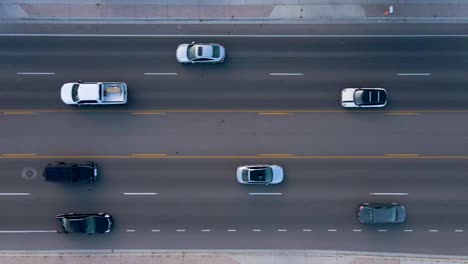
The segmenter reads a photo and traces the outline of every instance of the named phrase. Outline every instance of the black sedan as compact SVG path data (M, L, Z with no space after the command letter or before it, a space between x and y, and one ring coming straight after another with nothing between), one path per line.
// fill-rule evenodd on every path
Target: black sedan
M404 206L396 204L364 204L359 206L358 211L358 217L360 222L366 224L384 224L403 223L406 218L406 209Z
M108 214L104 213L90 214L81 214L70 213L66 214L56 215L56 228L58 233L73 233L100 234L110 232L112 224L112 217Z

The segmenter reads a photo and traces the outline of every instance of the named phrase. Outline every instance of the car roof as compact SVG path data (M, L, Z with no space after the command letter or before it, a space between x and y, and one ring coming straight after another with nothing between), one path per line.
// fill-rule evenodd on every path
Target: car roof
M360 99L362 102L362 104L369 105L376 105L383 104L386 102L387 98L387 93L383 90L379 90L362 88L356 91L360 97Z

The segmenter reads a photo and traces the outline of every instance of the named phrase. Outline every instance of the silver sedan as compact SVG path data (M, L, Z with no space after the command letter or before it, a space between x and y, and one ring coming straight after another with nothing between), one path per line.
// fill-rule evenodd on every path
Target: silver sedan
M189 44L183 44L179 45L176 51L176 56L177 60L181 63L220 63L224 62L225 56L225 49L222 45L214 43L197 43L193 42Z
M273 184L277 184L282 182L284 177L284 172L282 167L277 165L245 165L237 167L237 179L239 183L246 184L266 184L264 185Z

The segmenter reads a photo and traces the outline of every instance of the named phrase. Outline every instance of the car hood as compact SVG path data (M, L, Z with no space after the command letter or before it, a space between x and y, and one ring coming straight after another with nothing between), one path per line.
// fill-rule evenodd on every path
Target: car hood
M273 178L271 184L277 184L282 182L284 177L284 173L283 168L277 165L271 165L270 167L273 171Z
M180 45L179 45L176 51L176 57L179 62L189 62L189 60L187 56L187 50L189 46L189 44L182 44Z
M347 88L342 91L342 102L354 102L354 93L356 89L352 88Z
M61 100L66 104L74 104L77 103L73 101L72 94L72 86L76 83L66 83L62 86L61 91Z

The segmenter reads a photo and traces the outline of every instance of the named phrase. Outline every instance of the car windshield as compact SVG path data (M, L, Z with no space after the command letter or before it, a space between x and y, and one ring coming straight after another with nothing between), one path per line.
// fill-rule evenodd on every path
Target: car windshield
M255 182L270 182L272 181L273 173L271 168L266 168L262 169L258 169L252 170L250 172L250 181Z
M65 220L65 219L62 221L66 221L66 225L65 225L68 232L85 232L87 228L86 221L81 219L71 219Z
M77 102L78 100L79 102L78 91L79 84L74 84L72 87L72 97L73 101Z
M213 49L213 57L215 58L219 58L220 56L220 47L218 46L214 46L212 47Z
M187 52L187 56L189 60L192 60L196 58L196 49L194 45L192 45L188 47Z
M90 217L86 219L86 229L87 233L94 233L96 229L96 222L94 217Z
M363 90L357 90L354 95L354 99L356 104L359 105L365 104L368 100L366 98L366 94L368 98L368 92L367 92Z
M248 170L244 169L242 172L242 180L244 181L248 181Z

